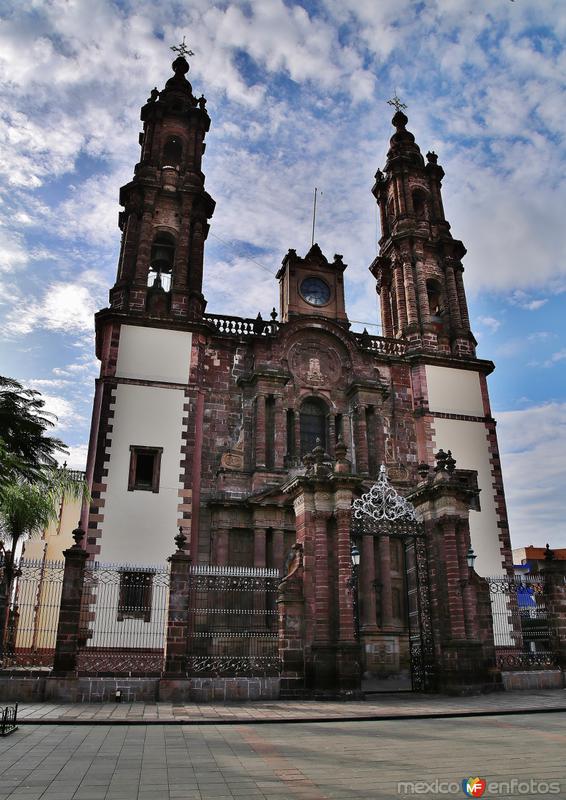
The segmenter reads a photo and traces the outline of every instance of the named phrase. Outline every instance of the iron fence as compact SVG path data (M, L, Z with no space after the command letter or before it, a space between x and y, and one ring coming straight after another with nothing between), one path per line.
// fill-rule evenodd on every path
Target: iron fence
M278 571L274 569L200 565L191 567L190 586L190 596L191 622L187 652L187 674L214 676L264 676L279 674L281 667L278 645L276 595L280 579Z
M88 562L85 571L79 630L79 648L77 666L79 672L100 675L117 674L140 675L157 674L162 672L165 652L170 575L168 567L162 565L152 566L104 564L97 562Z
M12 706L7 706L1 709L0 710L0 736L4 737L17 730L17 719L18 703Z
M14 565L13 580L8 599L8 613L6 634L0 664L1 668L18 669L32 669L51 668L53 664L63 582L64 562L42 560L22 559Z
M545 584L543 575L517 575L510 577L487 577L490 591L497 664L502 670L517 670L549 668L557 666L557 655L554 646L546 600Z

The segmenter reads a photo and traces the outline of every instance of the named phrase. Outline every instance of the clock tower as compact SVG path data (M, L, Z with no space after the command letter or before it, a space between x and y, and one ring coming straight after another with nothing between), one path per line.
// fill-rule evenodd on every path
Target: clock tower
M346 267L340 255L335 253L333 263L329 262L323 254L318 244L314 243L304 258L299 257L294 249L290 249L284 258L277 276L280 282L280 317L282 322L287 322L292 318L301 315L309 315L322 316L345 325L349 324L345 309L343 274Z

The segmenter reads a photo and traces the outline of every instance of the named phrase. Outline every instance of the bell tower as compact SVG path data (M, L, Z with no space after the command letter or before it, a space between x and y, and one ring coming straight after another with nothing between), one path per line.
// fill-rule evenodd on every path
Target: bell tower
M140 134L141 155L139 163L135 166L133 179L120 189L120 203L124 208L119 217L122 240L116 284L110 291L111 310L138 316L169 318L179 320L198 320L203 314L206 304L202 291L204 247L215 202L205 190L201 161L205 149L204 138L211 125L204 96L196 99L187 76L189 65L184 55L191 54L183 44L172 66L174 73L160 93L155 87L141 110L144 131Z
M425 161L412 133L405 128L409 118L401 110L403 106L396 97L391 103L398 108L391 122L396 129L391 139L384 172L378 169L372 191L379 205L381 224L380 252L370 268L377 281L377 290L380 296L383 332L386 337L405 338L409 341L411 349L474 357L476 341L471 331L464 287L462 262L466 249L461 241L453 239L444 212L441 191L441 182L445 174L434 152L428 152Z

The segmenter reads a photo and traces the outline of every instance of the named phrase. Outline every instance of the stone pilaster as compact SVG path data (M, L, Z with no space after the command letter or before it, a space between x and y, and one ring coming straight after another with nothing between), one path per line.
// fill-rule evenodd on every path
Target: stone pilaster
M85 567L88 556L87 551L83 549L80 543L85 534L80 527L74 531L75 545L63 552L65 563L53 668L54 673L67 673L76 671L80 631L81 604L83 592Z
M167 628L167 641L165 667L165 673L168 678L184 678L186 674L187 646L191 621L191 582L190 578L191 564L191 559L182 548L183 542L181 541L178 550L169 559L171 565Z

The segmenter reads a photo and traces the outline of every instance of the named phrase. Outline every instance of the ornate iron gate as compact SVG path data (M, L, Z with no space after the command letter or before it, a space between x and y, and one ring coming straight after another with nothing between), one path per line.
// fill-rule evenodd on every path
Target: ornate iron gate
M552 668L558 665L557 654L554 648L546 603L545 580L543 575L516 575L512 577L493 577L487 578L490 590L497 664L503 670L522 670Z
M64 562L22 559L14 565L14 579L9 600L8 623L5 644L0 666L4 668L23 668L28 669L51 668L53 664L64 574Z
M281 669L278 648L277 615L276 597L280 579L278 571L273 569L222 566L196 565L191 568L190 606L192 615L187 652L187 671L189 675L210 676L262 676L277 675Z
M162 672L166 642L167 614L169 595L169 570L167 566L150 566L105 564L88 561L85 571L81 611L78 668L80 672L92 674L129 674L138 675L157 674Z
M430 608L428 562L424 526L418 521L414 507L392 487L388 480L386 469L382 464L378 480L369 491L353 502L352 540L357 541L366 534L376 538L387 537L400 540L404 544L405 560L405 582L407 597L407 620L412 690L425 691L434 687L435 671L434 644Z

